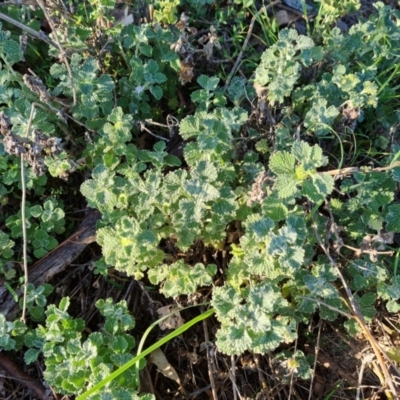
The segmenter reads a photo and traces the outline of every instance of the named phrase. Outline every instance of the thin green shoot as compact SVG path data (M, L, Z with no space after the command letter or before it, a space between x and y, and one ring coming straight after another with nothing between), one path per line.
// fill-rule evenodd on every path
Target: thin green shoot
M161 322L175 314L179 313L184 310L191 308L196 307L203 305L207 305L210 303L203 303L201 304L197 304L173 311L163 316L156 321L148 327L142 336L140 341L138 347L137 351L138 355L141 354L145 342L148 336L152 330L154 328L161 323ZM139 377L139 369L140 365L139 361L138 361L135 366L135 367L137 383L138 388L140 386Z
M337 391L341 385L342 382L338 382L334 388L330 391L326 397L324 397L324 400L330 400L332 397Z
M400 64L396 64L392 73L384 83L383 83L379 89L377 94L379 95L386 87L391 81L396 74L397 76L397 74L400 69Z
M186 331L191 327L197 323L208 318L209 317L214 314L215 310L212 308L186 323L161 339L151 346L139 354L98 383L81 395L77 397L77 400L83 400L87 398L99 390L114 379L127 370L133 366L139 361L167 342L180 335Z
M302 6L304 17L306 24L306 26L307 36L312 37L311 33L311 29L309 21L307 6L307 5L305 1L306 0L302 0Z

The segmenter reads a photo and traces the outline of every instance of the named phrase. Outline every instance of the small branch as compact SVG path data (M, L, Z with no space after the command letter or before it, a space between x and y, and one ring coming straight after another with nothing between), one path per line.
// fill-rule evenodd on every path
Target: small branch
M28 283L29 275L28 277L27 254L27 242L26 219L26 215L25 211L26 203L26 187L25 176L24 159L21 154L20 158L21 166L21 185L22 189L21 210L21 219L23 239L23 259L24 281L23 301L22 312L21 320L25 322L26 318L26 306L28 290ZM30 131L35 110L35 103L32 103L31 108L30 116L28 122L26 130L25 137L29 137L29 133Z
M144 119L145 123L150 124L161 127L165 128L169 128L169 126L165 124L159 123L155 121L154 121L151 119Z
M322 301L318 299L311 298L307 296L298 296L298 298L299 298L313 302L319 305L322 305L350 319L354 319L355 317L352 315L341 310Z
M242 58L245 50L248 45L254 26L256 20L259 15L275 5L282 3L280 2L282 1L278 0L271 3L266 6L261 7L252 18L249 27L246 38L242 46L242 48L228 77L225 84L225 88L227 88L237 69L239 64L240 64Z
M393 256L394 252L395 251L386 251L368 250L364 250L360 249L344 244L342 244L342 246L351 250L355 252L357 256L359 256L363 254L383 255L386 255Z
M155 134L147 128L146 128L145 124L141 121L139 121L140 126L140 130L142 131L146 131L147 132L151 135L159 139L164 141L169 142L169 139L167 139L156 134Z
M327 174L332 176L341 175L346 175L353 174L359 172L368 173L377 172L381 172L391 170L397 167L400 167L400 161L398 161L386 167L382 167L372 168L367 170L363 170L358 167L351 167L333 170L329 171L322 172L320 173Z
M42 10L46 18L46 19L54 33L54 37L57 44L57 47L60 53L59 56L60 58L64 63L68 72L69 77L71 82L73 97L73 106L77 105L76 104L76 93L73 75L65 52L58 38L57 31L49 14L42 0L36 0L38 5Z
M315 348L315 356L313 368L313 374L312 374L310 382L310 386L308 400L311 400L312 398L313 391L313 387L316 370L318 359L320 338L321 336L322 323L323 322L319 321L318 328L317 342Z
M212 361L210 356L210 352L208 346L210 342L209 343L209 338L207 325L207 321L203 319L203 326L204 334L206 345L206 350L208 367L208 371L212 390L213 400L218 400L216 388L214 378L214 372L215 368L213 368Z
M15 26L24 31L25 31L32 36L38 39L43 41L59 50L59 46L45 35L44 33L38 32L27 26L2 13L0 13L0 19L1 19Z
M233 379L235 376L235 360L233 354L231 357L231 372ZM233 397L234 396L233 400L237 400L237 389L236 391L234 385L232 389L233 393Z

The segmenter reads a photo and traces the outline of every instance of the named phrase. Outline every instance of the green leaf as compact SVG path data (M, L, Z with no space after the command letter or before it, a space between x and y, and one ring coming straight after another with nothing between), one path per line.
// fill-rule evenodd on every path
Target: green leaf
M224 325L216 332L218 350L223 353L229 355L233 355L242 354L251 347L253 341L252 332L243 324L239 324L233 325L228 326Z
M198 263L191 267L180 260L172 265L163 265L159 270L151 270L149 273L149 278L151 282L155 284L165 280L164 284L161 290L167 297L175 297L179 295L195 293L198 287L204 286L208 286L212 284L212 278L217 269L216 265L210 264L206 269L202 263Z
M26 351L24 355L24 360L27 365L28 365L36 361L41 351L40 349L35 349L31 348Z
M400 204L393 204L388 207L388 211L385 217L386 227L386 231L390 231L399 232L400 230Z
M292 197L296 195L298 191L298 190L297 186L298 182L294 176L288 175L279 175L276 179L275 183L274 188L277 192L278 197L284 199Z
M318 101L314 102L312 107L305 116L304 125L311 131L318 135L322 136L330 133L334 121L339 114L338 110L335 106L331 105L328 107L326 99L318 99Z
M218 85L220 80L219 78L214 76L210 77L204 76L206 75L201 75L197 80L200 86L208 92L213 91L217 88Z
M323 151L319 145L310 146L307 142L298 140L294 142L292 147L291 152L294 156L298 162L302 163L305 170L311 170L328 164L328 157L323 156Z
M294 156L286 151L281 151L272 155L270 159L269 166L272 172L277 175L286 174L293 174L295 169L295 164L296 160Z
M30 212L32 216L33 217L38 219L43 212L43 208L39 205L37 205L30 208Z
M1 231L0 232L0 256L4 257L5 259L10 258L13 254L12 248L13 248L15 243L11 240L9 239L8 235Z
M288 208L283 204L281 199L272 196L268 196L268 197L264 199L261 206L263 215L270 218L274 221L277 222L285 220L288 214Z
M184 184L184 188L190 196L200 203L206 202L217 199L220 195L219 190L209 183L202 181L198 178L187 180Z
M22 53L19 46L17 42L11 39L7 39L4 43L0 43L1 48L3 49L0 48L6 57L10 64L11 65L21 60Z
M213 297L211 303L215 310L219 320L228 322L235 318L238 309L241 305L243 298L236 289L230 286L225 285L221 287L215 287L213 291Z
M161 87L157 86L151 86L150 89L151 94L153 95L156 100L160 100L161 99L163 95L163 91Z
M265 239L270 232L274 227L274 223L272 219L268 218L263 218L259 216L252 215L252 216L248 218L245 225L246 227L246 231L248 231L255 235L255 236L258 240L262 240Z
M209 97L206 91L204 90L196 90L198 91L194 91L191 95L191 100L196 103L202 104L208 101Z
M111 347L114 352L118 354L122 354L123 353L127 350L128 344L124 337L122 335L118 335L113 337Z
M68 310L70 304L70 300L69 297L65 297L63 298L62 298L59 305L59 309L65 312Z
M398 313L400 310L400 305L398 301L394 300L389 300L386 305L386 308L389 313Z
M302 193L315 203L317 203L323 200L333 191L334 185L334 181L333 177L327 174L316 174L311 176L311 179L306 180L303 184Z

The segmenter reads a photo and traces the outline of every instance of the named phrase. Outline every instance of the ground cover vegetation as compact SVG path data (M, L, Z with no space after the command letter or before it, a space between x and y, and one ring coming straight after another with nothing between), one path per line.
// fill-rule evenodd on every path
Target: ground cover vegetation
M364 14L357 0L321 0L313 4L272 2L193 0L125 1L105 0L71 1L36 1L0 2L0 364L7 373L0 386L0 397L11 398L146 399L189 398L238 399L397 398L400 391L400 282L399 259L400 206L398 189L400 180L399 94L400 14L396 6L377 2ZM349 12L358 17L346 24Z

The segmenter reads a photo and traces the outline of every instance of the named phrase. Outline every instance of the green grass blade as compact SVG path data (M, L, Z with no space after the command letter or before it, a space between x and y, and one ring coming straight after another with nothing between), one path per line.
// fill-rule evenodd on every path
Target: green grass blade
M84 400L110 382L124 372L130 368L135 365L135 363L143 358L164 344L188 330L191 327L197 323L209 317L216 311L212 308L186 323L161 339L151 346L142 352L125 364L112 373L110 375L81 395L77 397L77 400Z

